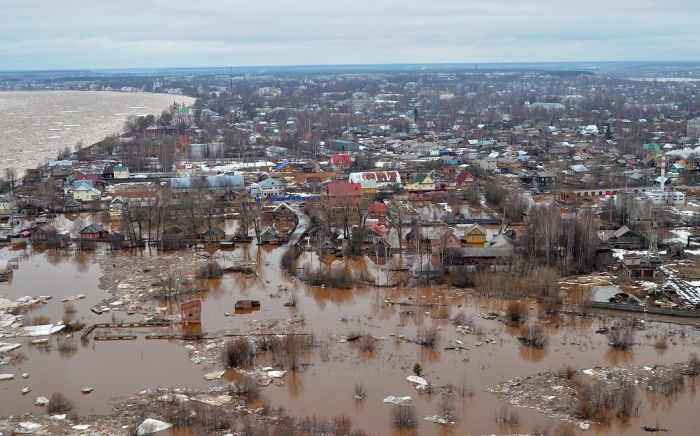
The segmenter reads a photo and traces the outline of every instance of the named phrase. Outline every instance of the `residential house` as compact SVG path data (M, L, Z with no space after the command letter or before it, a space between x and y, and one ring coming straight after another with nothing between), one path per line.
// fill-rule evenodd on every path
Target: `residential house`
M351 158L349 154L331 154L331 165L334 171L339 172L346 170L351 166Z
M451 229L447 228L440 234L434 235L431 239L431 244L432 252L435 253L441 251L458 249L462 247L462 242L460 239Z
M287 203L283 202L274 208L272 212L273 225L278 232L282 232L291 233L296 227L298 223L298 216L295 210Z
M285 195L285 184L281 181L277 179L273 178L267 178L257 184L259 192L255 191L256 196L251 189L251 194L256 198L260 198L277 197Z
M352 183L361 183L363 194L371 194L376 193L378 189L392 187L401 184L401 175L396 171L372 171L368 172L358 172L349 174L348 181Z
M51 246L57 245L59 242L59 235L57 230L52 226L47 224L35 229L31 231L31 240L32 244L45 244Z
M102 194L99 190L94 187L91 180L76 180L73 184L73 190L72 195L73 199L82 202L88 202L95 201L100 199Z
M116 179L128 179L130 175L128 167L124 165L116 165L112 168L113 174L113 178Z
M644 249L646 246L646 239L640 232L631 229L626 226L623 226L613 232L607 231L599 231L601 242L606 244L613 248L637 250L635 249Z
M101 197L101 192L95 188L83 185L73 190L73 199L82 202L89 202L99 200Z
M481 225L477 224L472 224L466 229L464 238L467 245L471 248L482 248L486 245L487 232Z
M320 171L320 168L318 163L314 161L303 163L302 170L305 173L314 173Z
M497 158L492 156L488 156L481 159L479 161L479 166L482 170L489 171L493 171L497 169L498 165Z
M625 256L623 259L623 265L628 277L636 279L650 279L655 277L656 273L656 266L648 259L641 256Z
M67 213L75 213L80 212L80 211L82 207L82 203L80 201L73 199L69 199L64 206L64 211Z
M125 205L124 199L120 197L115 197L110 201L109 208L109 215L111 219L113 219L121 217L123 209Z
M172 225L164 229L161 237L162 241L162 248L165 250L175 250L187 247L187 241L186 234L185 230L181 227L176 225Z
M522 164L520 160L514 157L508 156L507 157L497 158L497 168L504 170L513 171L519 168Z
M274 169L273 171L277 173L293 173L294 171L294 167L288 162L280 162Z
M356 142L346 140L336 139L332 139L327 142L329 148L334 151L360 151L360 145Z
M270 226L265 230L261 233L260 240L260 244L265 244L276 245L284 241L284 239L274 227L275 226Z
M0 195L0 216L6 216L11 214L14 213L15 209L13 201L7 196L3 195Z
M339 182L334 183L329 183L326 187L326 196L333 202L338 202L341 198L347 200L356 201L359 205L363 195L361 183Z
M92 224L87 226L80 231L80 239L98 240L105 239L109 234L109 232L101 226L97 224Z
M476 179L469 171L463 170L455 177L455 180L457 187L471 186L476 183Z
M534 184L539 188L545 189L553 186L556 179L556 175L551 171L539 171L535 173Z
M427 174L419 174L410 182L406 183L406 189L410 192L420 192L433 191L436 189L434 180L431 175Z
M377 201L374 201L369 207L369 217L381 220L385 218L387 213L387 207L385 203Z

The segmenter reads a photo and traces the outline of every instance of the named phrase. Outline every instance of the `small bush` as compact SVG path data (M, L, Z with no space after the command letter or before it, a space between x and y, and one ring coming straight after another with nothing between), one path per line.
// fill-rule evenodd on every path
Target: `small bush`
M634 339L634 331L631 325L627 323L617 323L610 328L606 334L609 341L609 345L613 348L619 350L625 350L632 347Z
M433 348L437 346L440 339L439 333L436 327L432 325L432 327L418 329L417 336L417 341L421 346L429 348Z
M245 376L240 376L235 382L229 385L228 389L229 395L241 397L248 401L252 401L260 397L260 389L253 379Z
M244 338L240 338L229 341L225 344L223 350L223 359L225 367L239 367L237 366L252 364L255 357L255 352L251 342Z
M260 351L266 352L270 351L275 352L281 347L282 343L281 339L279 337L271 335L267 335L261 337L257 344Z
M417 376L421 376L423 369L422 365L420 363L416 362L414 365L412 370L415 375Z
M539 349L541 349L547 346L549 342L549 338L541 326L525 326L521 331L521 335L520 340L524 345Z
M46 409L48 413L53 414L60 414L67 413L73 410L73 403L60 393L53 393L49 399L49 403Z
M471 326L473 325L473 321L472 317L467 315L464 311L460 311L453 317L451 321L453 325L458 326Z
M393 426L400 429L406 429L415 428L417 425L417 420L415 410L411 406L405 405L395 405L392 410L391 416Z
M658 350L664 350L668 348L668 341L666 337L656 338L654 345L654 348Z
M313 286L323 286L328 288L345 289L351 289L354 283L351 271L341 268L335 268L328 271L322 271L308 272L304 274L304 281Z
M527 309L524 303L516 301L512 301L507 304L506 310L506 316L509 321L514 324L520 324L526 321L527 315Z
M314 345L313 336L297 335L290 334L285 336L281 341L280 347L276 352L276 358L277 364L286 369L294 371L298 368L302 354L307 352Z
M198 268L196 274L196 278L201 279L214 279L222 277L223 273L223 269L219 263L215 261L211 261L213 262L208 262L204 265Z
M576 397L578 401L575 412L580 419L595 421L601 423L609 423L615 417L623 419L638 415L639 405L636 388L633 382L627 382L621 386L609 387L603 382L596 380L593 384L576 383L574 387L577 392Z

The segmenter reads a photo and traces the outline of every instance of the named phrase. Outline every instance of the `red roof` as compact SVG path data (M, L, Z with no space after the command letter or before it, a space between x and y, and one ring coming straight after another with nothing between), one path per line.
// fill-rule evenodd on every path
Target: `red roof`
M473 175L467 171L463 171L457 175L455 180L459 183L470 183L474 181L475 181L475 179Z
M350 166L351 164L351 159L349 154L332 154L331 159L331 164L334 166Z
M387 211L387 207L385 203L374 201L369 207L369 212L372 213L384 213Z
M329 197L346 196L362 196L362 191L361 184L357 183L341 182L336 183L332 183L328 184L326 189L326 193Z

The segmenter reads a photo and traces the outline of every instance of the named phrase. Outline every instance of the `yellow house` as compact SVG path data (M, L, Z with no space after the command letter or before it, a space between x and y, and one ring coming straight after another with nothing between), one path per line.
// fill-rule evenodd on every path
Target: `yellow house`
M465 241L469 247L474 248L482 248L485 246L487 233L484 228L477 224L473 224L469 227L468 227L465 233Z
M431 191L435 190L435 184L433 178L428 174L418 174L415 179L406 185L406 189L410 192Z
M92 187L84 185L81 185L73 189L73 199L82 202L99 200L101 197L101 192L98 190Z

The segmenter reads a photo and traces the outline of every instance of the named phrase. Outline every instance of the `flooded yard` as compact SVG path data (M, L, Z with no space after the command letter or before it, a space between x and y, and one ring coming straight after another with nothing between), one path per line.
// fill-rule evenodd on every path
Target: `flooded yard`
M669 397L639 389L639 413L625 421L615 420L609 425L592 425L585 431L574 423L567 423L529 408L507 406L508 419L501 420L506 403L487 390L509 380L568 367L578 370L616 366L650 366L685 362L692 352L700 353L700 330L694 325L644 318L635 332L635 345L629 350L617 351L609 347L606 335L595 332L614 323L608 314L569 315L559 314L546 315L536 302L525 301L527 322L542 325L551 339L546 349L525 348L518 339L521 330L504 323L501 316L508 302L445 286L403 288L367 286L353 289L312 288L283 273L279 266L284 249L243 244L232 251L212 251L214 259L255 262L254 273L226 272L221 279L193 280L194 293L181 296L177 302L195 297L202 298L202 340L146 339L158 327L124 329L136 339L80 342L80 333L59 332L49 337L47 344L34 345L31 337L2 338L6 342L19 342L23 361L0 366L0 373L14 373L14 379L0 382L0 415L43 414L43 409L34 405L36 398L60 392L72 401L79 416L111 414L113 398L132 396L144 390L162 387L205 389L231 382L239 371L230 368L222 377L206 381L203 375L224 369L221 362L221 344L230 336L273 331L313 334L315 347L300 356L300 366L261 389L263 404L297 419L347 417L353 429L370 434L392 434L391 406L384 398L410 396L418 418L415 434L549 433L643 434L642 426L658 426L682 435L700 433L700 420L692 418L699 406L692 383ZM153 279L168 266L188 277L195 266L209 262L201 252L158 253L153 251L111 253L103 246L94 252L14 251L2 249L2 259L17 258L19 265L8 282L0 283L0 296L13 301L24 296L53 296L45 303L22 311L26 318L43 316L56 323L65 316L65 297L85 294L84 298L72 300L75 320L86 324L141 321L146 313L167 316L176 312L177 304L167 300L126 301L99 316L89 309L107 298L123 298L99 288L104 274L119 275L120 265L143 266L124 278L122 290L143 282L156 291L159 284ZM336 267L364 270L382 284L390 273L369 258L357 260L324 260ZM437 414L445 388L454 393L455 425L444 426L425 421L424 417ZM430 384L432 393L419 391L407 380L417 362L423 369L421 376ZM414 343L421 331L435 327L440 338L433 349ZM233 310L237 300L259 300L259 310L243 313ZM262 353L248 369L252 370L274 364ZM348 339L357 334L374 338L369 347ZM361 401L352 396L357 383L363 386L367 396ZM470 325L463 329L449 321L459 315ZM72 340L75 349L62 350L59 341ZM654 347L658 338L667 337L667 348ZM322 263L320 259L305 252L309 262ZM164 327L173 334L183 333L180 328ZM87 395L80 392L87 386L95 389ZM32 388L23 396L22 387ZM126 308L138 306L133 314Z

